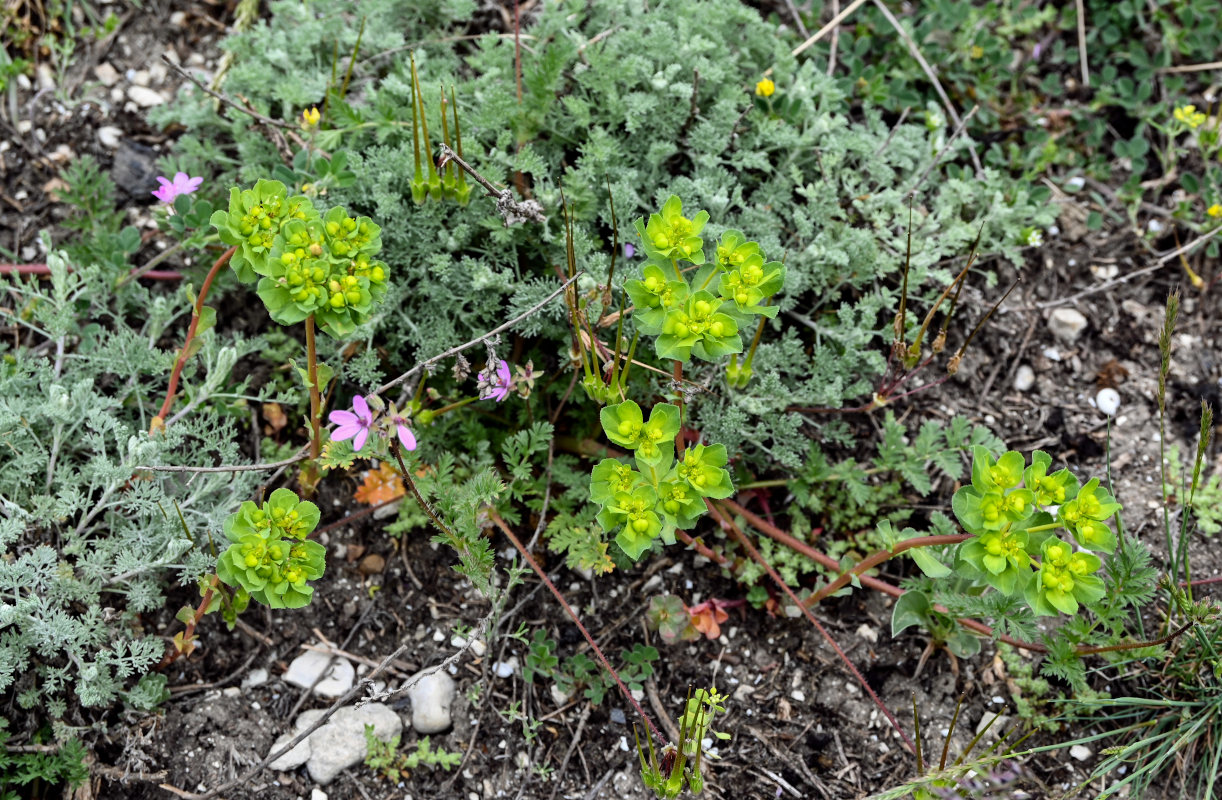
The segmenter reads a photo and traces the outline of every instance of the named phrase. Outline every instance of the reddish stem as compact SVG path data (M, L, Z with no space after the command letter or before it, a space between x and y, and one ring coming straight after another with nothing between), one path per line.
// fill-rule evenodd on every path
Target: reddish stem
M852 662L813 614L775 570L762 556L745 535L729 517L723 517L712 503L706 499L706 504L714 518L729 528L734 537L757 563L764 567L772 579L802 611L807 618L831 646L856 679L899 734L912 753L916 753L917 749L891 712L874 691Z
M194 631L199 621L206 613L214 596L214 591L218 584L218 579L213 576L211 585L207 589L195 611L192 620L185 625L183 637L184 646L194 648L190 644L194 636ZM159 670L164 669L186 653L180 649L171 641L168 651L155 669Z
M490 519L508 538L555 597L589 644L608 673L614 678L622 693L643 719L655 737L660 741L666 741L649 717L625 685L615 669L610 664L595 640L585 627L564 597L498 513L489 506L486 511Z
M50 275L50 269L46 263L31 263L29 264L0 264L0 274L35 275ZM165 281L182 280L185 276L179 272L150 270L141 274L139 277ZM135 274L140 268L133 268L129 274ZM73 268L69 266L67 271L72 272Z
M219 271L230 259L236 251L237 245L231 247L217 259L204 280L196 301L186 339L173 369L163 405L150 426L150 435L165 426L164 419L172 407L182 370L187 360L190 346L196 333L204 304L212 283Z
M861 561L852 569L842 574L825 587L814 594L806 601L812 604L818 602L837 591L848 583L854 575L859 577L864 573L904 551L918 547L957 544L973 537L967 534L916 537L900 542L891 549L879 550Z

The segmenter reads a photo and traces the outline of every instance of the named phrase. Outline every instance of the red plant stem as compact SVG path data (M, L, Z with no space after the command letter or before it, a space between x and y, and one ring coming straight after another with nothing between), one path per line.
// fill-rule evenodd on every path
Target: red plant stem
M214 595L214 591L218 584L218 579L213 576L211 584L204 594L199 605L198 605L190 622L186 624L183 637L184 644L188 644L192 640L197 623L205 615ZM171 664L184 654L171 642L166 654L155 669L159 670L163 669Z
M891 712L874 691L852 662L804 603L797 596L776 571L762 556L745 535L730 518L721 515L711 501L706 499L706 504L714 518L728 527L734 537L757 563L764 567L772 579L802 611L807 618L836 652L838 656L899 734L912 753L916 753L917 749Z
M321 406L321 399L318 386L317 369L317 360L314 317L311 313L305 320L308 377L310 382L309 391L311 411L310 420L312 434L311 441L311 458L317 460L321 453L321 433L320 428Z
M745 518L754 527L780 543L834 570L841 570L840 564L832 558L797 540L735 502L727 499L718 502ZM1189 629L1194 623L1190 622L1178 630L1159 639L1097 647L1077 646L1077 655L1086 655L1156 646L1171 641ZM926 544L946 544L960 535L937 537L923 537L907 540L897 545L895 550L878 551L872 558L885 553L888 557L903 551L898 548L909 549ZM897 598L904 594L903 590L874 578L862 575L859 579L863 585L883 592ZM1025 642L1003 634L996 637L1000 641L1015 647L1041 653L1047 653L1047 647L1036 643ZM989 638L995 636L992 628L978 621L965 618L956 618L960 624ZM940 604L932 604L932 608L940 613L950 615L950 610Z
M904 551L918 547L957 544L973 537L968 534L958 534L917 537L900 542L891 549L879 550L861 561L852 569L843 573L828 585L811 596L807 601L812 604L820 601L838 590L850 582L852 576L858 576Z
M150 434L164 427L165 417L172 408L182 370L187 360L190 346L196 333L204 304L213 281L220 270L230 259L236 251L237 245L231 247L217 259L207 275L201 287L196 301L186 339L173 369L163 405L150 426Z
M50 275L50 269L46 263L31 263L29 264L0 264L0 274L35 275ZM151 270L143 273L139 277L165 281L182 280L185 276L181 273L174 271L165 271ZM129 274L135 274L140 268L133 268ZM73 267L68 267L69 272L73 271Z
M509 527L496 511L490 507L486 511L490 519L510 540L515 547L555 597L590 645L605 669L614 679L625 697L643 719L654 736L660 741L666 741L644 710L625 685L598 645L564 597Z

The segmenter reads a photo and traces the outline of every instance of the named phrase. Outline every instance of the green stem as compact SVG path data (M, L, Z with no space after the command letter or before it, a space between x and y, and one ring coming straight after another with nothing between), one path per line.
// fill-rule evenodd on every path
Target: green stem
M753 338L752 343L743 364L743 370L750 370L756 350L760 341L767 317L761 316L757 330Z
M1052 530L1061 527L1060 523L1056 522L1024 529L1027 533L1040 532L1047 530Z
M478 395L449 404L443 407L434 412L434 419L437 417L449 412L459 409L479 399Z
M317 383L317 358L315 336L315 324L314 317L311 313L305 320L306 331L307 361L311 411L310 418L312 435L311 442L311 459L318 459L321 454L321 398Z

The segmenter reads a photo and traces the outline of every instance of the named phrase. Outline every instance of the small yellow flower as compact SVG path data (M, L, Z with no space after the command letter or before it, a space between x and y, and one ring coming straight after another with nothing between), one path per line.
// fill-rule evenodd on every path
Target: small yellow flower
M757 83L755 87L755 95L762 97L771 97L775 91L775 85L773 81L768 78L764 78Z
M972 59L978 59L982 58L984 54L984 50L981 46L977 45L973 45L970 49L970 55Z
M1195 105L1190 104L1176 108L1174 111L1174 118L1178 121L1194 129L1203 124L1207 119L1206 114L1197 111Z
M320 113L316 107L311 107L311 108L302 112L303 125L308 128L318 125L321 117Z
M1215 218L1222 217L1222 204L1215 203L1208 208L1206 213L1211 217Z

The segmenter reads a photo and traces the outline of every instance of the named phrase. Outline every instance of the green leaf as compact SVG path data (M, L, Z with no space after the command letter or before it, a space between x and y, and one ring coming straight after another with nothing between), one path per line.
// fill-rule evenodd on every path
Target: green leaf
M931 612L931 605L928 598L924 593L914 590L909 590L899 597L893 608L892 621L892 637L896 636L901 632L909 627L916 626L925 626Z
M941 578L952 574L951 568L942 563L925 548L918 547L907 551L925 575L931 578Z

